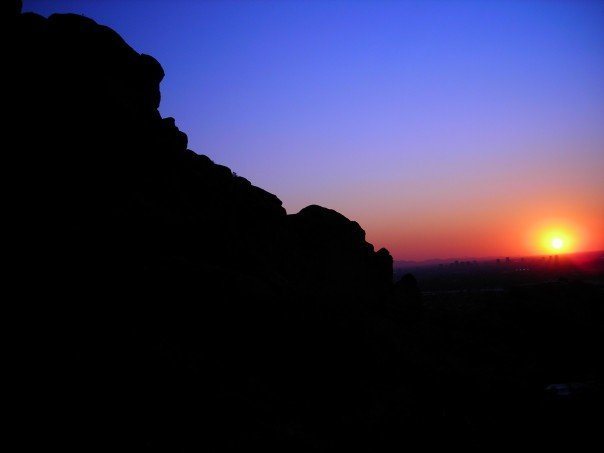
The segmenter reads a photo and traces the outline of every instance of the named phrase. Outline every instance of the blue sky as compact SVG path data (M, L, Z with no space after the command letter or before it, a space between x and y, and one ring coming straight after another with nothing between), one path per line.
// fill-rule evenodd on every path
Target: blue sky
M147 1L64 1L24 0L24 9L46 15L55 12L79 12L117 30L135 50L155 56L165 69L160 110L164 116L175 116L178 126L189 135L189 147L215 160L279 196L290 213L312 203L326 205L360 222L375 245L388 247L396 257L421 259L439 256L528 253L521 231L544 219L582 225L584 248L604 247L604 62L604 2L572 1Z

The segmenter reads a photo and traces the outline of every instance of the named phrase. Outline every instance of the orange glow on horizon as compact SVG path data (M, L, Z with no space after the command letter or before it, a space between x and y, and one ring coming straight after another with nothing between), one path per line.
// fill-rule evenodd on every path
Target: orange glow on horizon
M535 254L546 254L573 253L583 251L587 238L586 232L576 223L558 221L556 222L548 222L544 224L537 225L535 229L531 232L529 239L534 245L532 249Z
M569 253L575 251L573 247L575 245L576 241L573 240L572 236L558 229L547 232L542 239L542 248L544 252L548 253Z
M558 254L572 254L591 251L604 250L604 220L600 207L604 200L583 198L579 201L562 193L518 200L510 194L510 199L501 200L494 198L482 199L482 193L476 194L472 202L449 197L445 194L439 194L425 198L421 196L401 196L407 192L390 185L378 187L384 194L396 194L376 200L369 196L370 190L363 187L344 203L334 199L328 199L318 204L336 208L350 219L358 222L366 232L368 241L378 249L385 246L396 260L410 260L488 258L540 256ZM558 238L562 241L561 248L552 247L552 240Z

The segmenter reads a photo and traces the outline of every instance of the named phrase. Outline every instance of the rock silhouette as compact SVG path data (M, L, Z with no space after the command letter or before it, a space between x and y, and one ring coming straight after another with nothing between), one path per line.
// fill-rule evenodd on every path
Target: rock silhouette
M415 314L419 313L422 307L422 299L420 290L415 276L410 273L406 273L394 284L393 293L395 297L407 311L407 315Z
M121 435L137 449L139 440L158 449L219 444L220 435L230 434L230 442L244 444L259 436L264 449L294 450L311 441L307 430L288 429L298 415L314 413L304 406L313 402L324 407L322 426L326 426L347 408L346 384L360 360L372 360L360 346L358 309L388 297L392 282L392 259L386 249L375 252L360 226L332 210L313 205L289 216L278 198L204 156L187 149L187 136L177 128L174 118L162 118L158 111L163 67L151 56L138 54L114 31L80 15L56 14L46 18L30 13L20 14L20 4L16 2L9 29L12 45L8 59L11 122L6 143L15 143L10 159L19 193L13 209L20 237L26 237L17 259L44 292L31 291L30 297L44 297L52 307L45 323L30 334L36 339L46 338L48 348L57 352L52 361L54 384L68 413L63 423L76 427L70 437L74 445L96 437L93 425L111 416L117 429L108 429L104 442L116 442ZM215 420L201 431L188 429L199 414ZM270 421L279 413L285 422ZM68 379L69 374L79 376L76 383ZM206 439L192 439L202 431Z
M158 62L150 56L138 54L125 43L117 33L79 15L53 15L46 19L33 14L17 16L13 87L18 94L11 109L17 113L15 124L25 130L13 132L23 150L17 158L29 158L23 182L27 189L44 196L35 202L62 214L58 217L70 230L62 245L69 253L74 231L104 244L96 250L103 255L118 253L139 265L176 257L194 264L226 265L230 271L242 256L257 264L242 272L277 274L286 281L298 280L300 267L313 283L331 285L338 278L328 275L313 279L313 263L304 262L306 254L296 244L309 245L304 221L295 221L309 217L306 210L289 218L277 197L232 174L230 170L188 150L186 135L177 128L174 118L162 118L157 110L160 100L159 84L165 74ZM375 254L357 224L352 235L351 223L342 216L313 215L315 232L329 231L333 240L346 235L347 241L339 241L337 251L358 256L354 261L355 272L363 275L373 272ZM392 269L385 267L383 280L388 281ZM348 291L346 283L341 282L339 290ZM365 290L372 292L371 282L367 281Z

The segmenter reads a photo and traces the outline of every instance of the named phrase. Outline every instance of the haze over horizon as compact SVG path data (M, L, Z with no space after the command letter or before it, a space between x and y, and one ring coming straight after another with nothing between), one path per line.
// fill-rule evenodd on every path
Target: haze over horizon
M539 254L543 235L559 231L568 238L569 251L604 249L604 2L353 2L331 1L303 2L192 2L188 1L150 2L24 0L24 10L46 15L56 12L77 12L115 29L137 51L155 56L165 70L160 110L163 116L172 116L189 138L189 149L208 156L281 198L289 214L315 203L336 210L361 224L375 248L386 247L397 260L412 260L469 256L473 257Z

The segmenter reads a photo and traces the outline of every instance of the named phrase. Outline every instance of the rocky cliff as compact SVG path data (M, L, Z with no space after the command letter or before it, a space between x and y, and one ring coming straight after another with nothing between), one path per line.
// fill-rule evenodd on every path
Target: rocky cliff
M151 56L138 54L114 31L80 15L53 15L46 19L34 14L15 15L10 69L13 121L9 132L15 139L18 176L30 203L37 228L61 242L61 256L75 255L74 260L100 263L106 260L128 272L177 261L182 265L219 267L225 273L238 272L266 281L277 281L289 287L320 294L327 287L331 293L371 294L386 290L391 282L391 258L385 250L375 253L359 225L332 211L314 206L288 217L279 199L206 157L187 150L187 136L177 128L174 118L162 118L158 111L163 67Z
M350 393L376 379L363 313L383 304L392 287L392 258L386 250L375 251L358 224L331 210L314 205L288 216L279 199L209 158L187 149L187 137L172 118L163 118L158 111L163 67L151 56L138 54L116 32L83 16L21 14L20 2L4 2L10 6L5 27L10 43L3 72L8 75L6 111L10 118L4 139L6 168L13 183L8 205L20 294L41 319L24 330L46 378L38 401L57 424L46 433L66 448L104 446L113 449L178 450L213 446L214 450L256 444L269 451L313 450L313 435L324 445L331 424L351 407Z

